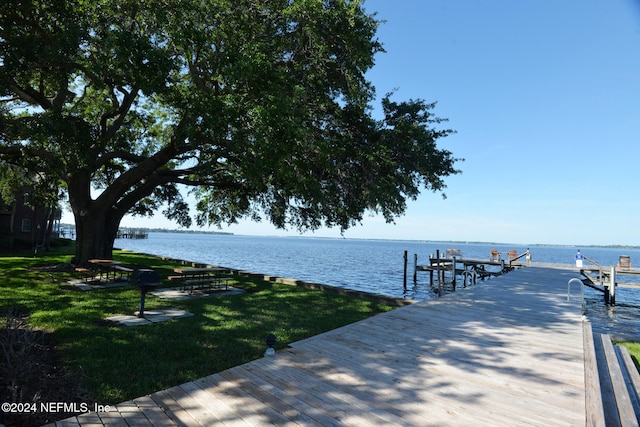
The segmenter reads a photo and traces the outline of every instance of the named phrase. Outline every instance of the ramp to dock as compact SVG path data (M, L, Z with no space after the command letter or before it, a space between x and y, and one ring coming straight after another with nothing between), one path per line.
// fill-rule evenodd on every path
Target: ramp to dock
M581 426L585 425L585 361L583 347L583 324L580 296L567 300L567 283L576 273L568 270L532 267L522 269L440 298L400 308L293 344L273 357L263 358L207 377L117 405L108 413L90 413L68 420L69 425L134 423L138 425L234 425L435 426L451 425L460 426Z

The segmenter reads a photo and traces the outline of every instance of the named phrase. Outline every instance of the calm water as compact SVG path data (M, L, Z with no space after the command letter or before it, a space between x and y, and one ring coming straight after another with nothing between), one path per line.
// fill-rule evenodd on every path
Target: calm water
M385 295L422 300L433 298L433 294L428 282L428 273L418 273L418 283L414 286L412 281L414 253L418 255L418 264L427 264L429 255L439 250L443 254L447 248L458 248L465 258L488 259L490 248L497 248L501 253L515 248L519 255L529 249L535 262L573 265L577 248L587 257L604 266L616 265L620 255L631 255L632 264L640 262L640 249L623 249L613 248L501 245L429 242L292 237L277 237L176 233L150 233L149 238L140 240L118 239L114 246L145 253L257 272L270 275L292 278ZM602 302L602 293L586 288L587 313L596 328L620 335L640 335L640 290L620 287L617 291L617 306L607 308ZM408 252L408 290L403 289L404 250ZM624 282L639 282L639 278L625 277Z

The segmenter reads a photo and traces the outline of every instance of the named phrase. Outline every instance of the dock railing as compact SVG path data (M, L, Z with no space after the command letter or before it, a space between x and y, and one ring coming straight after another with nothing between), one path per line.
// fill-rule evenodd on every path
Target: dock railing
M523 253L513 258L510 258L509 261L509 267L512 268L512 263L523 257L527 257L527 261L531 260L530 259L530 251L528 250Z
M585 256L584 259L588 262L594 265L598 268L598 276L600 284L603 285L604 283L604 278L605 276L604 271L604 267L596 262Z
M602 291L604 295L605 304L615 305L616 299L616 288L617 284L616 279L617 274L615 265L607 268L588 258L589 257L584 257L584 259L597 267L597 269L589 268L581 268L579 272L592 283L595 283L590 273L597 271L598 275L599 285L603 287L602 289L592 286L591 287Z
M567 301L569 301L571 296L571 286L572 284L576 284L580 286L581 293L582 307L583 314L585 313L586 309L584 294L584 284L581 279L575 278L573 278L568 281L567 286Z

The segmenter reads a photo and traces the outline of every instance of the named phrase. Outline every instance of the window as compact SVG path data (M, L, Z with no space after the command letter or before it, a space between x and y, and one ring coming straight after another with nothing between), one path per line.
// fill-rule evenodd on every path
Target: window
M22 219L21 227L21 231L24 232L30 232L31 230L31 220L29 219Z

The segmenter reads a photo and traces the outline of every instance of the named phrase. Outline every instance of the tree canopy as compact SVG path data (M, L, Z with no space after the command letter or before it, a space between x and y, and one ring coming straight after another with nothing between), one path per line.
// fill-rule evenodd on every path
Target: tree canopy
M196 192L196 220L200 225L232 223L242 218L266 219L281 228L315 229L322 226L348 228L361 221L367 211L379 212L388 222L405 211L407 200L416 198L422 188L442 193L445 177L458 172L452 152L436 147L436 141L454 131L434 128L443 121L432 113L435 104L419 100L394 102L388 94L382 101L383 119L373 118L374 86L364 77L383 47L375 36L379 22L358 0L4 0L0 6L0 161L15 165L66 190L77 228L77 261L109 256L120 220L127 213L149 215L163 208L163 214L186 228L193 220L180 190L181 184Z

